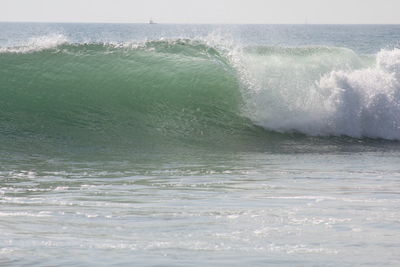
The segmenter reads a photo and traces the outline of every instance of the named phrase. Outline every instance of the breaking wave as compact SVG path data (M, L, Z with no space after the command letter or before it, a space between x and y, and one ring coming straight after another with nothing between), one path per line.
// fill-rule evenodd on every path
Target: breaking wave
M86 43L82 44L70 43L62 34L29 40L28 45L0 48L0 138L18 138L59 141L77 144L118 142L137 146L169 142L174 144L178 142L218 144L241 143L245 140L268 138L273 132L288 133L295 132L313 136L340 136L378 138L400 141L400 49L384 50L375 55L358 55L352 50L335 47L272 47L264 46L236 48L200 40L180 39L117 44Z
M254 122L268 129L282 132L296 131L311 135L342 135L359 138L365 137L400 140L400 49L382 50L374 56L360 56L348 49L340 48L309 47L307 48L265 48L253 50L244 59L246 78L249 82L250 92L248 101L251 106L251 117Z

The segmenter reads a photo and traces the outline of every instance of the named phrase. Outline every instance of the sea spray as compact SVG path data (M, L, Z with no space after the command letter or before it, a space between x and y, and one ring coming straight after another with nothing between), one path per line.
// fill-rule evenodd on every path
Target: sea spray
M61 34L52 34L48 35L33 37L29 38L26 42L21 44L17 46L7 47L0 47L0 53L30 53L48 49L55 48L63 44L68 43L68 39L65 35Z

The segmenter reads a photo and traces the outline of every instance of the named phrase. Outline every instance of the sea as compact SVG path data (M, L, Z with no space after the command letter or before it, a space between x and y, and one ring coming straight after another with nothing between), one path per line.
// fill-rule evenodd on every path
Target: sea
M400 25L239 25L141 24L4 23L0 24L0 266L400 266Z

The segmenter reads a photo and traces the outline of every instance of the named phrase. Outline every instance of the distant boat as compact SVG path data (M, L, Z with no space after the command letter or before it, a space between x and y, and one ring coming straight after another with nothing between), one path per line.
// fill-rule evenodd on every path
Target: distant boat
M158 23L154 22L151 18L149 21L149 24L156 24Z

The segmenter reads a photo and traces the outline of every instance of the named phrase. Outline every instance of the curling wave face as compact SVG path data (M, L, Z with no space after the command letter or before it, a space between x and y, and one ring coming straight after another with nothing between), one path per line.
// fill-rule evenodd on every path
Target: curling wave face
M180 143L246 146L250 140L270 138L274 131L284 133L297 132L309 135L364 137L400 140L400 50L382 51L375 56L360 56L348 49L323 47L250 47L239 49L208 43L204 41L183 39L152 41L135 44L101 44L97 43L77 44L70 43L62 36L33 40L26 46L4 48L0 49L0 137L4 140L36 140L82 145L119 143L136 147L169 143L176 145Z
M255 126L247 119L241 116L242 101L239 82L235 75L235 71L218 51L204 44L187 40L157 41L134 45L78 44L63 43L43 48L35 46L35 50L25 47L6 50L0 54L1 74L0 78L1 90L1 107L0 119L1 137L33 138L46 141L80 145L117 144L136 146L152 146L164 143L185 143L218 144L247 135L246 132L254 132Z

